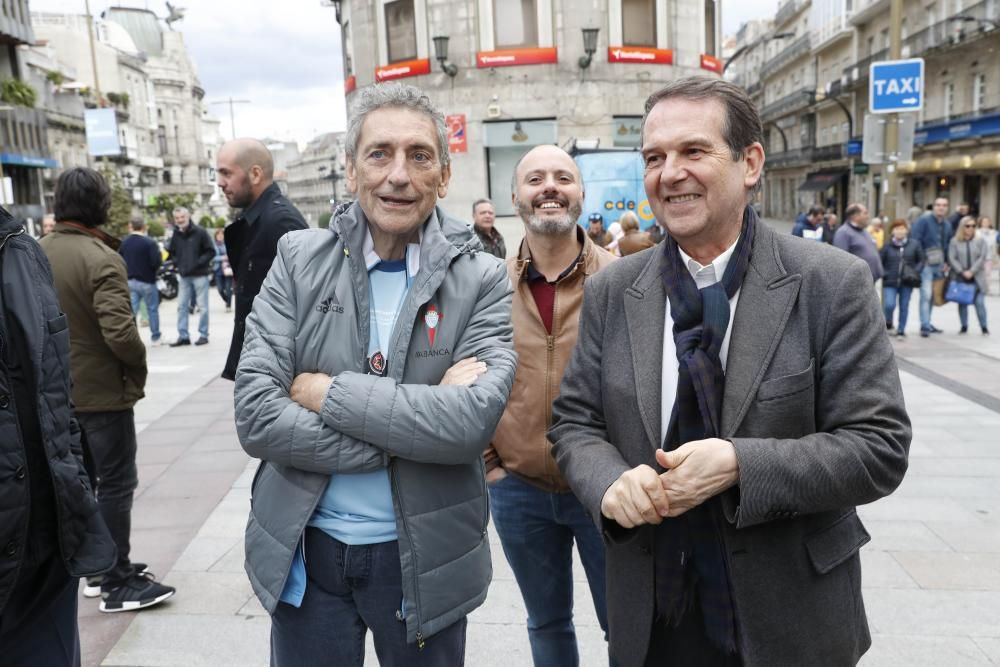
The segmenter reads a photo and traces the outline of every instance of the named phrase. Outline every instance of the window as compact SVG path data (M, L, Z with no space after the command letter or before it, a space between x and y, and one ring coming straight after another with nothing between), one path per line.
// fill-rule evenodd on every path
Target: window
M493 8L493 15L495 31L495 48L529 47L538 45L538 27L537 0L508 0L502 3L495 2Z
M888 28L882 30L880 34L881 40L880 39L882 49L888 49L890 45L889 30Z
M415 59L417 55L417 46L415 16L413 0L395 0L384 4L384 12L387 35L388 59L390 63Z
M875 54L875 50L875 45L874 47L875 37L870 35L867 40L867 53L869 57Z
M946 121L951 118L954 112L954 91L955 87L953 82L948 82L943 84L943 94L944 117Z
M655 47L657 43L656 26L656 13L655 0L622 0L622 15L623 45L634 46Z
M158 145L159 151L161 155L168 153L167 144L166 130L165 126L161 125L158 128Z
M974 75L973 86L972 112L979 113L985 108L986 82L986 78L985 74L980 73Z
M705 35L705 53L715 56L719 55L716 38L716 0L705 0L704 5L704 15L705 23L704 27Z

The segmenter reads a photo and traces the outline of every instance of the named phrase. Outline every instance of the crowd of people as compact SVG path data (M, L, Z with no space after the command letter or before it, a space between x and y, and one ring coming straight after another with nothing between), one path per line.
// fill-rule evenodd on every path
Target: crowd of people
M468 614L484 602L491 582L490 513L525 604L531 654L536 665L577 665L579 659L573 615L573 548L579 553L612 665L855 664L872 643L862 599L859 548L870 538L854 508L893 493L906 469L911 432L893 352L872 284L890 270L909 280L941 270L974 282L986 260L974 228L921 217L910 239L894 226L883 256L867 232L864 206L851 206L837 230L815 216L795 235L828 243L806 243L762 225L750 201L765 167L762 123L745 89L713 77L674 80L645 103L641 153L655 236L628 213L605 229L598 215L579 227L586 185L574 160L558 146L533 147L513 167L511 202L526 231L517 249L505 247L490 200L474 203L471 226L443 211L452 169L444 117L419 88L395 83L368 86L353 93L345 141L347 185L356 199L336 206L328 229L310 229L274 184L272 156L258 140L236 139L218 151L218 183L237 216L215 240L179 208L168 249L180 275L177 347L193 344L187 324L193 297L202 311L194 345L209 345L207 287L213 271L223 300L234 300L234 333L220 374L234 381L235 429L243 451L258 460L245 536L246 572L271 621L271 665L362 665L369 630L381 665L464 665ZM0 218L0 341L0 468L11 481L0 488L0 654L13 665L79 665L76 579L83 576L105 612L145 609L175 595L130 554L131 504L136 485L134 403L144 395L147 355L136 324L139 307L156 308L150 285L161 257L137 220L123 246L103 232L111 192L99 173L83 168L65 171L57 186L54 230L37 245L5 212Z

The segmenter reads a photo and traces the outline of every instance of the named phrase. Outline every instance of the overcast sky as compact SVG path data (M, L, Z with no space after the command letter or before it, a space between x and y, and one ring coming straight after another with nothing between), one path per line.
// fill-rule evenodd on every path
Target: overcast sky
M250 104L234 105L236 130L242 136L270 137L304 143L319 133L344 129L345 121L339 28L332 8L320 6L320 0L283 0L275 3L253 0L176 0L175 5L188 7L185 18L174 26L183 33L209 102L222 101L229 98L250 100ZM779 0L722 0L723 30L726 35L734 33L741 23L752 18L773 17ZM84 0L28 0L32 11L50 11L84 14ZM150 9L162 16L166 15L165 2L90 0L91 10L96 16L109 6L132 6ZM231 137L228 104L209 105L210 112L221 119L223 138Z

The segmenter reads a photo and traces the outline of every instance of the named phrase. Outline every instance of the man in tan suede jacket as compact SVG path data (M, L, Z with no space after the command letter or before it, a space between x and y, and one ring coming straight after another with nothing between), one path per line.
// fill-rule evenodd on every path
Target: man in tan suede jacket
M601 628L606 631L604 544L594 522L568 488L551 455L551 445L545 434L551 422L551 406L558 393L564 370L575 345L585 281L615 258L594 244L577 222L583 202L583 182L574 160L563 150L554 146L539 146L528 152L514 169L512 201L525 225L525 236L517 257L506 260L514 292L512 311L514 345L519 361L512 392L486 457L493 517L507 559L514 572L528 612L529 637L535 665L577 665L578 654L572 616L572 548L575 540L586 572Z

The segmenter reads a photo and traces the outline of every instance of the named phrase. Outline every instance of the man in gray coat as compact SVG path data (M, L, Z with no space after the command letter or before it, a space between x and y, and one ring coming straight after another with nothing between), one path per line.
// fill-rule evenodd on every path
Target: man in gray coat
M620 260L592 278L585 295L579 340L554 408L553 454L575 493L603 528L607 544L608 605L611 651L619 665L854 665L871 644L861 596L859 548L870 539L854 508L892 493L904 475L911 432L896 368L867 265L847 253L769 230L747 203L764 166L761 122L744 90L718 79L692 78L675 81L647 99L642 138L646 191L653 210L668 235L661 245Z
M483 602L492 573L487 535L488 503L481 456L503 412L516 370L510 319L512 289L503 263L485 252L468 225L447 216L434 204L446 194L450 174L444 118L418 89L396 83L367 87L354 95L346 141L347 179L357 201L337 208L329 229L297 231L281 237L276 258L247 320L246 337L235 380L236 430L247 453L263 460L252 486L252 507L246 534L246 568L257 596L272 617L272 665L363 665L365 632L370 628L381 665L462 665L467 614Z

